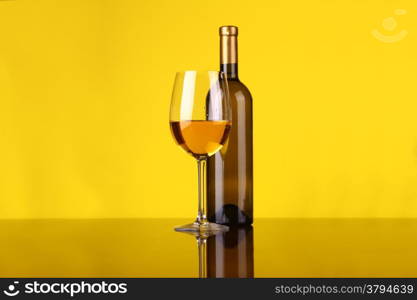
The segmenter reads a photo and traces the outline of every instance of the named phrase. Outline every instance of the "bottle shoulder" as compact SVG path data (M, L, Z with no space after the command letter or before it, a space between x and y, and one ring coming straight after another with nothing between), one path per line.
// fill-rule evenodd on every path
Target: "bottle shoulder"
M252 100L252 96L247 86L242 82L238 79L234 80L230 80L228 81L229 91L232 94L238 93L243 95L251 100Z

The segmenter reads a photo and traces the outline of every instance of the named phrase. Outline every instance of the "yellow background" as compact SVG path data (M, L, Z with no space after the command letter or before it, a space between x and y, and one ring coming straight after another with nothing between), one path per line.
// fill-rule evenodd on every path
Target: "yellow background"
M144 0L140 1L53 1L0 1L0 218L169 217L192 217L196 211L196 168L194 160L175 145L168 128L168 110L175 71L183 69L218 69L218 26L232 24L240 27L239 48L240 77L250 89L254 98L255 217L417 217L417 39L417 3L413 1L350 0L280 1L181 1ZM395 43L384 43L370 34L373 29L390 36L407 29L409 35ZM391 31L382 28L381 22L392 15L399 24ZM394 9L406 9L406 15L394 15Z

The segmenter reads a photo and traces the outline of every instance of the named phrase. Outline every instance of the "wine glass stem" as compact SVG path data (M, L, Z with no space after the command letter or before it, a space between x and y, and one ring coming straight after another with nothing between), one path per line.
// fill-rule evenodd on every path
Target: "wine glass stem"
M198 168L198 214L196 222L200 224L201 225L208 225L207 217L206 212L207 214L206 188L206 170L207 158L204 157L197 160Z

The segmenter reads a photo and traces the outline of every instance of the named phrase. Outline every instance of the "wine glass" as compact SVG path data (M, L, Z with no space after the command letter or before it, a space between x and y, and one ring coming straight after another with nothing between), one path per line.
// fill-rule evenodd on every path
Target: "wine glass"
M198 168L198 212L196 220L193 223L175 228L176 231L191 232L198 232L206 234L214 234L223 231L227 231L229 227L222 225L208 222L206 212L207 205L206 200L206 168L207 158L220 150L226 141L230 131L232 118L228 87L225 73L214 71L185 71L176 73L171 102L170 115L170 126L173 137L180 146L197 160Z

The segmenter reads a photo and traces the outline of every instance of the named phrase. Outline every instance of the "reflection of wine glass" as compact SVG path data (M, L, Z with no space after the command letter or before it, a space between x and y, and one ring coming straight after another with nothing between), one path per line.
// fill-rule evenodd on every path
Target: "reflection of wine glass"
M176 141L185 151L189 153L197 159L198 167L198 177L199 181L198 190L199 197L198 204L198 213L197 218L194 223L189 224L175 228L178 231L182 231L203 232L207 234L215 233L221 231L227 231L228 227L226 226L208 222L206 215L206 162L208 157L221 149L228 137L231 125L231 112L227 81L224 73L213 71L187 71L183 72L178 72L176 76L172 95L170 115L170 125L172 133Z

